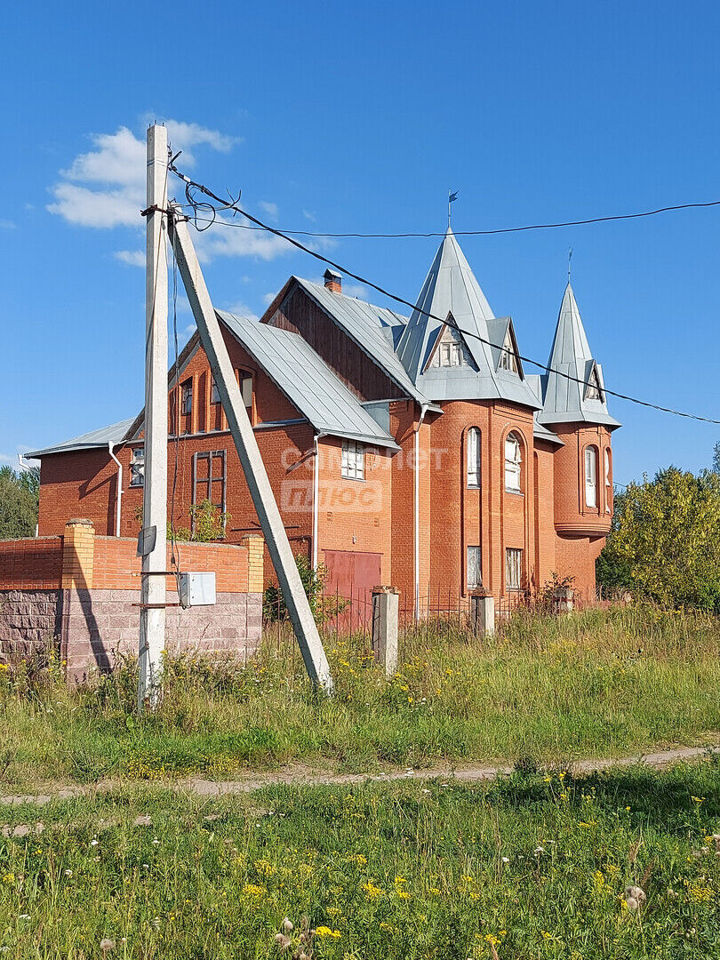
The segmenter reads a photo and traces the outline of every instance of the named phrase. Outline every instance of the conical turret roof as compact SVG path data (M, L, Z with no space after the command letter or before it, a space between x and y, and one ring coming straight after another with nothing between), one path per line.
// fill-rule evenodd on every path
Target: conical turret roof
M593 358L571 284L568 282L561 305L554 339L548 363L550 371L543 376L544 406L538 417L539 422L546 424L566 422L585 422L605 425L614 428L621 425L608 413L601 366Z
M497 368L502 345L512 322L507 318L497 320L452 231L449 227L439 247L423 285L414 310L398 343L397 354L413 382L432 400L461 399L505 399L538 408L536 397L525 382L520 364L518 373ZM446 336L461 342L466 362L455 366L428 366L440 339Z

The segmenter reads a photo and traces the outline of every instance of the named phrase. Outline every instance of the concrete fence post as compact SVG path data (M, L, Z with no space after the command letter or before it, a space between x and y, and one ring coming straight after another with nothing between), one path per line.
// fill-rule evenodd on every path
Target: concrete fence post
M471 628L477 637L481 638L489 635L493 635L495 631L495 610L494 597L479 592L471 594L470 601L470 618Z
M387 677L391 677L396 673L398 664L398 624L399 592L396 588L388 586L375 586L372 592L372 645L375 661L383 666Z
M567 587L561 587L556 590L554 594L554 602L556 613L560 614L573 612L574 606L574 589Z

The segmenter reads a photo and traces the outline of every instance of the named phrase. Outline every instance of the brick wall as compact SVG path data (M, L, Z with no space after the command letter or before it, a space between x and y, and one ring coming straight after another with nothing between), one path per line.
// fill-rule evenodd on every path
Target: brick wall
M136 540L96 536L92 524L85 519L69 521L62 537L0 542L0 659L8 659L55 647L66 664L68 679L77 683L97 672L111 670L121 654L136 654L139 634L141 562L136 555ZM177 543L179 570L215 571L217 604L184 610L173 605L167 608L166 647L170 653L187 652L246 658L256 651L261 635L263 538L250 535L242 545ZM173 576L167 578L168 604L177 604L176 580ZM171 548L168 543L167 569L171 569Z

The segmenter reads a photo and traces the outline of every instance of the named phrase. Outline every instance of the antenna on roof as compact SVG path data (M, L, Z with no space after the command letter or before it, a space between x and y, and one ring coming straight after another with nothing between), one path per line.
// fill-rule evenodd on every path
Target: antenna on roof
M451 204L456 200L458 196L458 192L448 191L448 230L451 226Z

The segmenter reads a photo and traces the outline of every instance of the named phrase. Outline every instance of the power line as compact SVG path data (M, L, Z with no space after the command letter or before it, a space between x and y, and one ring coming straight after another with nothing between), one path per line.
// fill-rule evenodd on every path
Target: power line
M589 218L569 221L540 223L494 229L478 230L453 231L455 236L486 236L566 227L627 220L650 217L669 212L691 209L720 206L720 200L711 200L670 205L646 211ZM367 233L353 232L339 233L284 229L279 230L280 235L325 239L385 239L438 238L446 235L441 232ZM213 218L194 217L195 223L205 223L210 225L216 222L228 227L256 231L269 229L265 226L224 221L217 221Z
M225 201L202 184L192 180L178 170L174 163L177 155L169 161L168 168L185 183L185 191L188 204L195 209L199 206L209 207L208 202L195 200L192 190L199 191L219 204L219 208L213 207L213 223L216 214L227 210L231 210L244 216L258 227L279 237L315 259L332 267L362 284L371 288L392 300L442 324L446 324L465 337L471 337L490 347L509 353L512 352L493 343L474 332L465 330L447 318L444 319L420 308L414 303L387 290L378 284L350 270L346 267L311 249L292 237L258 219L238 206L235 200ZM603 392L614 397L651 409L692 420L720 425L720 420L689 413L646 401L602 387ZM520 360L573 382L586 386L586 381L550 367L534 359L517 354Z

